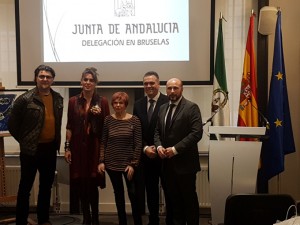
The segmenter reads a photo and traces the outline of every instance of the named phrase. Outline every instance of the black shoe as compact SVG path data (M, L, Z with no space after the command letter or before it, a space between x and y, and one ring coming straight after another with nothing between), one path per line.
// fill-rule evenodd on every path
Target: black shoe
M85 218L84 220L83 218L83 222L82 225L92 225L91 220L90 218Z
M86 221L84 220L82 224L83 225L91 225L91 221Z
M38 225L51 225L53 224L49 221L45 222Z
M98 219L92 221L92 225L99 225L100 224Z

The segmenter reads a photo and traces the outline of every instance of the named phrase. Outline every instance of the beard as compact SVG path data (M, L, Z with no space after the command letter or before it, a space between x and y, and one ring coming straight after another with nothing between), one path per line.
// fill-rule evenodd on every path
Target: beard
M182 96L178 95L170 95L168 96L170 101L173 102L175 102Z

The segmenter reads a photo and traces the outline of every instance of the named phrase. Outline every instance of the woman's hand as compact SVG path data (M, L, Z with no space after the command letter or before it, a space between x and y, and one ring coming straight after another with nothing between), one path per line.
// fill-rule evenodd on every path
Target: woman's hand
M65 155L64 156L67 163L71 164L71 151L69 150L67 151L65 151Z
M128 165L125 169L125 171L127 174L127 178L129 181L132 180L134 174L134 170L132 166Z
M96 105L91 108L91 112L95 115L97 115L101 114L101 108L97 105Z
M105 171L105 164L104 163L100 163L98 166L98 172L100 173L104 173Z
M157 157L157 153L154 145L150 146L149 146L145 149L145 153L147 156L148 157L152 159Z

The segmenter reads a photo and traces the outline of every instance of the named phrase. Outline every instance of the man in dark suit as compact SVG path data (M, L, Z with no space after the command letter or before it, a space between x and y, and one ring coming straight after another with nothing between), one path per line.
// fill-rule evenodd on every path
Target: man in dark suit
M154 141L158 154L163 161L162 163L163 173L166 183L166 190L170 197L173 215L173 221L174 225L199 225L199 204L196 189L196 173L200 170L200 166L197 143L201 140L203 134L201 113L198 105L182 97L183 87L182 81L176 78L173 78L167 81L166 88L167 94L169 98L169 103L162 105L158 116L158 121L155 132ZM170 111L170 116L168 116Z
M142 125L143 141L143 153L141 159L141 165L142 173L144 176L145 185L147 196L147 204L149 212L149 225L159 225L159 179L161 176L161 159L158 157L156 149L154 145L154 133L157 121L159 109L161 105L168 102L168 97L159 92L160 85L159 76L155 71L150 71L145 74L143 78L144 90L147 95L135 102L133 112L134 115L138 116L140 120ZM166 220L167 225L172 225L170 216L170 210L168 210L168 199L166 198L167 211L167 215ZM167 194L165 192L165 197ZM163 184L162 179L161 182Z

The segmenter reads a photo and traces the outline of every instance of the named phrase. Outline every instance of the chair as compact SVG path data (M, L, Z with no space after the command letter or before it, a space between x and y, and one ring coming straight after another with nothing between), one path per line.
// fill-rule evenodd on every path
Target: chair
M295 201L290 195L282 194L237 194L228 196L225 206L224 225L273 225L278 220L282 221L286 219L286 215L288 210L291 205L295 205ZM289 210L288 218L290 218L296 214L295 206Z

